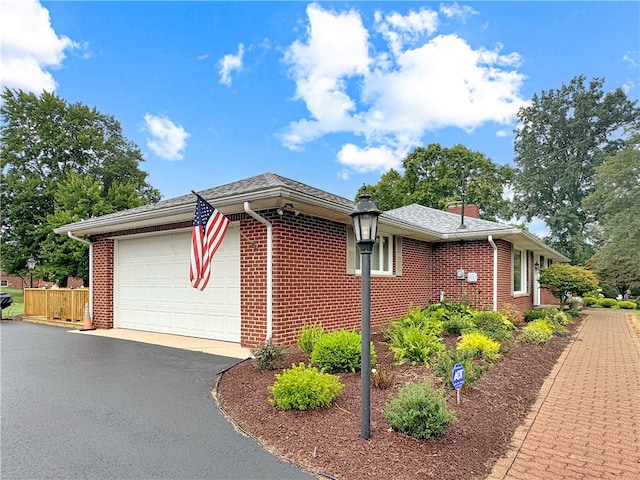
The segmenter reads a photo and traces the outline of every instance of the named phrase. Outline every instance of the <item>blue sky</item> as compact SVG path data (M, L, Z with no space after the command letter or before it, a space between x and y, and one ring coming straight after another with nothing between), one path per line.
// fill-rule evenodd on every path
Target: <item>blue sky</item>
M578 75L606 78L606 90L622 87L631 99L638 99L640 88L640 2L138 2L42 2L1 0L2 85L35 92L54 91L68 102L82 102L120 120L125 135L142 149L150 182L169 198L267 172L277 173L352 199L361 183L376 183L387 169L400 167L403 158L416 146L437 143L447 147L461 143L501 164L512 162L515 114L535 93L560 87Z

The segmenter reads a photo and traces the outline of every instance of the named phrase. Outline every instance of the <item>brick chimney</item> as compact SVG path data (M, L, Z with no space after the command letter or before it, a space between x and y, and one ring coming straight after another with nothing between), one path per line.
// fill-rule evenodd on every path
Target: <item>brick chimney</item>
M479 206L475 204L465 204L465 218L480 218L480 213ZM447 205L446 210L447 212L459 215L461 215L462 202L451 202Z

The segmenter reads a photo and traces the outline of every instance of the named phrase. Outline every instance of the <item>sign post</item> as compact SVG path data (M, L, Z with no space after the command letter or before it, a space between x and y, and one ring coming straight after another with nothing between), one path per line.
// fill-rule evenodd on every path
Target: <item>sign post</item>
M453 386L456 390L457 394L457 404L460 405L460 390L464 384L465 376L464 367L460 362L454 365L451 375L452 382Z

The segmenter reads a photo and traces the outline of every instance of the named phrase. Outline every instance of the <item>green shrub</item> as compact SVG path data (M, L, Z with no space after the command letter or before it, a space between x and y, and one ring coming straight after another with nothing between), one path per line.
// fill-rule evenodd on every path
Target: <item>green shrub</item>
M541 270L539 277L539 281L540 285L550 290L553 295L560 300L561 306L567 299L564 294L569 291L574 295L581 296L598 288L598 280L594 273L581 266L576 266L564 263L555 263L550 266Z
M597 304L597 299L596 297L586 296L584 297L583 298L583 305L586 306L591 306Z
M452 312L444 322L444 331L450 334L456 335L460 335L463 331L468 330L474 329L476 326L470 316L465 314L456 312Z
M457 346L458 351L471 358L481 358L489 360L496 360L501 357L500 350L500 343L492 339L480 332L470 332L462 335L462 337Z
M308 325L305 324L301 330L297 342L298 346L302 352L309 354L313 351L313 348L317 339L324 334L324 330L321 324L317 323L312 324Z
M391 323L385 334L386 334L389 339L396 331L406 329L410 327L416 327L422 330L426 333L434 335L441 335L442 333L444 324L438 313L427 310L423 311L418 307L411 307L406 316Z
M540 344L545 343L553 336L554 329L550 321L543 319L539 319L531 322L523 328L522 332L518 338L518 341L533 344Z
M286 369L281 373L275 375L276 379L275 383L266 389L273 395L269 401L273 405L286 410L291 409L305 410L323 408L330 406L333 400L341 393L344 386L340 381L339 377L321 372L315 367L306 367L303 362L298 365L292 365L290 369Z
M409 383L400 389L398 396L386 405L384 412L390 427L395 430L417 439L427 439L439 437L443 434L448 424L455 420L455 414L447 409L443 390L434 388L430 383L426 382L422 384Z
M553 316L549 318L553 323L564 327L565 326L570 325L573 321L573 317L568 313L566 312L556 311Z
M464 387L470 386L478 380L490 367L489 363L475 361L464 353L457 351L447 351L438 358L435 371L436 375L443 380L450 389L453 389L451 377L452 370L457 363L462 364L465 372L465 376Z
M635 309L637 308L637 304L635 302L626 300L621 300L623 301L618 301L618 305L617 303L618 308L625 309Z
M332 373L345 373L349 372L354 373L360 371L361 367L361 335L355 332L351 332L344 330L338 330L321 336L316 339L314 347L311 354L311 363L319 367L323 372ZM375 364L376 357L373 342L370 347L371 364Z
M525 312L524 311L523 318L524 316L524 321L528 323L538 319L542 319L547 317L547 315L545 311L541 310L529 310Z
M390 342L389 349L393 353L396 363L401 364L408 362L417 363L422 362L427 363L432 356L445 349L442 337L426 332L417 326L410 326L402 329L394 329L390 337Z
M515 327L508 319L498 312L490 311L478 312L473 318L473 321L478 329L487 336L495 340L502 340L513 337L511 331L515 329Z
M612 308L617 306L618 305L618 301L614 299L610 298L600 298L602 299L598 299L598 305L605 308Z
M250 350L253 357L255 366L259 370L274 370L281 367L282 362L287 358L288 352L286 348L275 343L271 337L261 342L258 347Z

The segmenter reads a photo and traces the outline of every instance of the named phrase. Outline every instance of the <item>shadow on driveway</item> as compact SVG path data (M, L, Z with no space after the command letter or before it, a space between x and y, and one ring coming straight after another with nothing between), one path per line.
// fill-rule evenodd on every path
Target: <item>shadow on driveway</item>
M3 322L0 329L1 375L1 473L3 479L47 478L110 479L309 479L313 477L270 455L252 440L237 433L218 410L210 393L219 373L240 360L232 358L116 339L67 333L63 328L17 322Z

